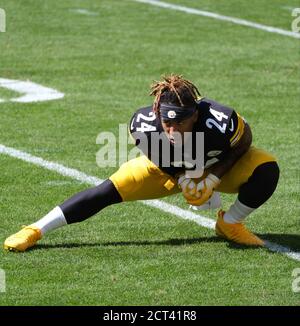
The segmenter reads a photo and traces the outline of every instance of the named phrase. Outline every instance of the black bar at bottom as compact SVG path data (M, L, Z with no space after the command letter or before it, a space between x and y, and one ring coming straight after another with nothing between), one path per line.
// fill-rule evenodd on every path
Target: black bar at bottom
M261 320L264 321L276 319L276 321L280 320L285 321L295 318L299 319L300 315L300 307L225 307L215 306L217 307L181 306L132 306L128 307L124 306L114 306L110 307L98 306L68 306L60 307L56 306L52 307L41 306L37 307L28 306L20 306L12 307L4 306L0 308L0 321L25 321L29 320L42 321L74 321L78 322L82 321L86 322L91 321L101 322L110 321L120 321L132 324L139 322L152 321L183 321L188 322L210 320L220 321L224 322L225 320L236 321L242 320L247 321Z

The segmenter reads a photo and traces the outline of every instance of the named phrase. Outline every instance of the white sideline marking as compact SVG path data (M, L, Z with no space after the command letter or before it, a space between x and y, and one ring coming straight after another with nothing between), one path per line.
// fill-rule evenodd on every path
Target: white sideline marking
M233 17L221 15L216 13L205 11L174 4L164 2L155 0L133 0L138 2L152 5L168 9L172 9L190 14L193 14L212 18L225 21L239 25L250 27L262 30L269 32L283 35L295 38L300 39L300 33L298 33L282 29L253 22Z
M0 154L5 154L10 156L16 158L20 159L26 162L34 164L40 166L49 170L54 171L64 176L70 177L81 182L87 183L93 185L97 185L104 181L103 180L90 176L75 169L69 168L57 163L51 162L19 150L13 148L7 147L1 144L0 145Z
M212 219L199 215L187 210L185 210L179 207L167 203L159 200L143 200L142 203L149 206L157 208L165 212L179 217L184 219L191 220L202 226L207 228L214 229L215 225L215 221Z
M104 180L86 174L75 169L69 168L57 163L51 162L16 149L0 144L0 154L7 155L44 168L58 173L84 183L92 185L97 185L103 182ZM214 220L194 213L192 212L159 200L139 201L144 204L161 210L181 218L193 221L202 226L207 228L214 229L215 224ZM288 257L294 260L300 261L300 252L294 252L289 248L267 241L266 246L270 251L284 254Z
M70 9L71 12L73 12L85 15L92 16L98 16L98 13L90 11L86 9Z
M66 181L58 180L50 180L52 181L43 182L44 185L52 187L55 186L60 186L71 185L78 184L79 182L75 180Z
M17 98L13 98L8 101L16 102L27 103L31 102L44 101L59 99L64 97L64 94L57 91L57 90L53 89L28 81L23 81L8 79L0 78L0 87L2 87L19 93L26 94ZM4 102L2 99L0 102Z

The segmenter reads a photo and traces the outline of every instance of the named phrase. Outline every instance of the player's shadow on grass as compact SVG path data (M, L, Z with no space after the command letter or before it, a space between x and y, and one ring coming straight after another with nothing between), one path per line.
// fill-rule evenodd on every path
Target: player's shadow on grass
M159 246L163 245L168 246L174 246L189 245L203 243L222 242L223 240L215 236L209 237L187 238L175 238L163 240L153 240L121 241L102 242L92 243L93 242L85 243L69 243L47 244L39 244L31 249L32 250L58 248L68 248L91 247L95 247L118 246Z
M218 243L222 242L226 243L229 248L239 250L252 249L256 249L261 247L251 247L230 242L216 236L211 236L207 237L187 238L175 238L163 240L152 240L120 241L96 242L80 242L49 244L44 244L40 243L36 246L29 250L50 249L59 249L57 248L67 249L89 247L94 247L121 246L163 246L161 245L170 246L178 246L198 244L205 243ZM286 247L294 251L300 251L300 235L292 234L256 234L261 238L270 242L274 244Z
M289 252L289 250L300 252L300 235L294 234L273 234L269 233L261 234L256 233L257 236L264 240L268 242L267 244L267 248L271 246L274 250L276 245L283 247L281 248L277 248L282 252ZM246 249L261 248L259 247L251 247L237 244L232 242L228 242L228 247L232 248L233 249Z
M294 251L300 252L300 234L269 234L265 233L267 234L256 234L263 239L275 244L283 246L288 248Z

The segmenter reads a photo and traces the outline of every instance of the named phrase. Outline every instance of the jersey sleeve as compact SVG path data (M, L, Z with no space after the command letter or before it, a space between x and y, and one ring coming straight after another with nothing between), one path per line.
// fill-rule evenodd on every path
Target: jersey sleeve
M150 142L148 141L151 135L151 133L157 131L157 121L155 113L152 110L152 106L142 108L135 112L131 119L128 127L129 133L135 144L137 146L144 152L149 150Z
M239 141L243 135L244 133L245 121L242 116L241 116L235 111L233 111L226 131L226 135L229 139L230 147L234 147Z
M210 141L214 141L214 143L223 143L225 147L234 147L239 141L243 135L244 131L245 122L243 118L232 108L223 105L215 101L208 99L206 99L199 104L202 104L206 110L206 115L203 117L205 121L205 127L209 129L211 136Z

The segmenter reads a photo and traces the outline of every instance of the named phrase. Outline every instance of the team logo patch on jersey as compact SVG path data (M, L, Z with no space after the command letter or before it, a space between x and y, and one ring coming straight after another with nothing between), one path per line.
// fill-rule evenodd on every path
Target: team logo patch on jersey
M170 112L169 110L167 114L170 119L174 119L176 116L176 112L172 110L170 110Z
M208 157L213 157L218 155L222 153L222 151L218 150L211 150L213 151L209 151L207 154Z

